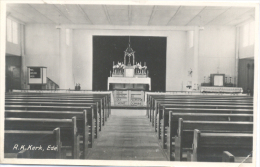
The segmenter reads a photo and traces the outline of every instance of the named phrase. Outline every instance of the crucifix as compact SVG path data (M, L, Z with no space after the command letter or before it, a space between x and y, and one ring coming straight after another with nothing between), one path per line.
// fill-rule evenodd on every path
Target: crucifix
M130 35L129 37L129 43L127 49L123 52L125 52L124 60L124 64L127 65L127 66L131 66L131 64L130 57L133 56L133 61L132 65L134 65L135 59L135 54L134 56L135 50L134 52L130 45ZM126 57L127 55L129 59L128 58L128 63L126 64Z

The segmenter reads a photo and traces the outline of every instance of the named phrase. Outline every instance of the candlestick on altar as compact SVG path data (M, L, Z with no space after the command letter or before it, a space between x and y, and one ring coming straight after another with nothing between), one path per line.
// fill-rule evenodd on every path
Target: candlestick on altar
M146 62L144 62L144 66L146 66Z

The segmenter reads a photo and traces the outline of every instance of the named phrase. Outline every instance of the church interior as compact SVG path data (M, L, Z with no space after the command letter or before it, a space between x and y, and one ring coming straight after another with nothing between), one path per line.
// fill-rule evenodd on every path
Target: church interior
M173 166L176 161L241 163L239 162L251 163L255 161L253 154L254 96L255 71L256 11L255 6L239 6L203 5L199 6L159 4L155 5L119 4L95 4L7 3L5 13L6 27L5 66L4 147L4 157L7 161L13 158L46 159L112 160L157 161L170 161Z

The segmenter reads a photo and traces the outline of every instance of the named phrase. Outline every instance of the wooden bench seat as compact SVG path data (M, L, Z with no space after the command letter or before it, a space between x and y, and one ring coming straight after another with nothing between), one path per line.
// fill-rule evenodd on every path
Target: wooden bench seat
M151 121L153 121L152 119L155 119L154 122L156 125L157 114L163 110L166 106L168 108L172 106L181 105L181 104L190 106L191 105L199 105L204 106L204 105L208 108L210 105L215 106L216 106L216 108L223 108L223 106L228 109L229 108L233 106L246 106L241 108L248 108L247 106L249 106L249 108L254 108L253 107L253 102L238 102L240 103L230 101L225 103L205 100L201 101L192 101L194 102L186 101L177 101L179 102L173 101L157 101L157 103L154 110L152 111L151 116ZM156 131L156 127L155 125L155 129ZM217 107L218 105L220 107ZM178 108L180 108L179 106Z
M35 158L40 159L44 158L49 159L59 159L64 158L64 154L62 154L61 148L62 146L60 136L60 128L56 128L52 131L47 131L13 130L5 130L4 134L5 138L4 147L5 158L31 158L29 159Z
M148 112L155 109L156 104L155 103L156 100L171 101L201 101L206 100L210 101L223 102L228 101L228 102L232 101L237 102L252 102L253 100L253 98L249 96L238 96L240 97L232 96L221 96L217 95L213 96L200 96L202 95L197 96L193 95L194 96L187 96L181 95L183 96L173 95L166 95L162 96L154 95L150 95L147 99L147 110L148 118L149 116Z
M7 93L5 96L5 99L11 100L12 99L27 99L42 100L46 99L50 100L70 100L68 99L75 100L82 100L101 99L104 107L105 112L107 115L108 118L110 113L111 115L111 108L110 110L111 104L111 99L110 94L84 94L77 94L59 93L10 93L12 94Z
M88 148L92 148L92 143L94 139L94 136L93 129L90 128L95 126L94 125L90 126L88 124L89 121L90 123L93 116L93 110L92 108L88 108L82 112L70 111L58 111L60 112L54 111L36 111L16 110L6 110L5 113L5 118L40 118L59 119L69 119L73 117L76 117L77 121L77 128L78 132L82 137L82 147L83 156L82 154L83 159L87 159Z
M204 133L197 129L195 129L194 132L193 143L193 147L191 152L189 152L187 156L189 161L210 162L221 162L222 160L223 152L226 151L233 152L234 156L241 157L245 157L251 154L253 147L253 134L233 133Z
M10 98L6 98L5 101L7 103L15 102L18 104L24 102L45 102L60 103L58 102L67 103L85 103L98 102L98 107L100 111L101 119L104 125L104 121L106 121L109 116L109 105L104 98L93 97L83 98L85 99L79 98L81 99L69 98L56 97L50 96L52 97L35 97L37 98L29 97L18 98L16 97Z
M62 104L59 106L55 106L57 105L51 106L42 106L36 105L38 106L30 105L5 105L5 110L19 110L36 111L73 111L78 111L82 112L84 110L88 110L91 106L82 107L74 106L63 106ZM93 110L93 112L87 112L88 116L88 122L87 120L88 126L90 126L91 127L89 132L91 137L89 138L90 140L94 137L97 139L99 126L96 120L98 119L96 110ZM95 140L92 140L90 145L91 145L92 148L92 145L94 141ZM91 118L93 119L90 119Z
M158 139L162 139L162 143L165 143L166 141L167 127L169 127L169 114L170 110L172 113L204 113L229 114L253 114L253 110L251 109L217 109L195 108L164 108L163 111L163 113L159 112L157 116L157 133ZM248 121L252 121L251 117L247 117ZM163 144L163 148L166 148L165 144ZM235 119L229 119L232 121Z
M162 112L163 110L163 108L171 107L172 108L199 108L216 109L252 109L253 111L253 105L213 105L204 103L206 104L202 105L204 104L162 104L160 110L162 111L157 111L152 112L151 118L152 126L154 126L156 129L157 117L157 113Z
M69 102L71 103L65 102L55 102L51 101L51 100L46 102L36 101L30 102L32 101L20 101L16 102L7 100L5 101L5 105L32 105L37 106L35 105L44 106L71 106L82 107L86 107L93 106L94 110L94 116L97 121L97 124L96 122L99 131L101 131L101 126L105 124L105 120L104 116L105 114L103 109L101 112L100 103L93 101L91 101L83 103L79 103Z
M211 110L203 110L203 112L201 112L198 110L189 110L189 112L182 112L182 110L176 110L170 111L171 119L171 125L175 127L176 129L177 130L179 118L183 118L185 120L197 120L220 121L237 121L252 122L253 120L253 114L246 114L223 112L216 110L218 109L213 109ZM167 120L166 118L161 121L161 123L158 122L158 128L157 133L158 139L162 139L162 145L165 150L166 146L165 144L166 142L166 138L167 130L166 130L169 126L169 111L168 113Z
M80 155L79 150L79 137L77 129L76 121L76 117L72 117L71 119L56 119L36 118L5 118L5 131L8 130L25 130L44 131L48 131L57 127L61 128L60 129L60 138L62 143L62 147L67 146L71 149L73 159L78 159Z
M158 95L148 95L147 100L147 104L148 108L153 108L155 105L155 100L161 100L182 101L205 100L212 100L220 102L224 102L225 100L232 101L238 101L236 102L243 101L248 101L246 100L252 101L253 99L252 97L248 96L223 96L215 95L211 96L207 95L208 96L202 95L195 95L191 96L183 95L166 95L162 96Z
M244 157L246 156L242 157L236 157L228 151L223 151L222 160L222 162L227 162L242 163L252 163L252 153L248 154L248 156Z
M176 121L171 121L172 125L169 129L169 138L167 139L175 141L175 145L172 150L171 148L169 151L174 152L174 159L177 161L183 161L182 156L185 149L187 150L191 148L192 146L192 142L193 130L197 128L204 132L226 133L231 133L229 132L236 133L253 133L253 122L242 122L236 121L238 122L230 121L221 121L224 120L226 116L221 115L217 116L210 115L210 113L207 117L205 113L205 116L201 115L202 119L196 116L192 117L192 116L179 118L178 124L176 128ZM235 116L231 116L229 117L238 118ZM172 142L171 141L168 143L170 144ZM244 117L242 116L237 116L240 117ZM200 121L197 120L202 120Z

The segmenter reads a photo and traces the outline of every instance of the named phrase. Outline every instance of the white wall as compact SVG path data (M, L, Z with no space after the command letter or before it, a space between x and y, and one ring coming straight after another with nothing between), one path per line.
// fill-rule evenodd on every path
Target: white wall
M59 49L59 29L56 29L54 24L26 24L25 29L25 58L26 58L24 66L46 66L47 68L47 76L55 82L59 84L60 84L59 74L60 72L59 66L60 68Z
M247 58L251 58L254 57L254 39L255 35L254 26L255 22L254 21L250 21L252 22L249 22L239 28L239 59ZM243 39L246 38L248 39ZM246 45L244 44L247 43Z
M25 30L25 44L26 66L34 66L38 65L47 67L47 76L59 84L61 88L68 89L74 87L74 83L80 83L82 89L92 90L92 60L93 54L92 37L93 35L134 36L156 36L167 37L167 47L166 58L167 62L166 67L166 91L180 91L185 89L188 79L189 81L188 72L193 66L193 47L189 48L187 44L189 38L187 31L152 31L130 30L96 30L76 29L72 30L71 37L71 45L67 46L65 42L65 29L56 29L55 25L45 24L27 24ZM199 46L199 56L198 69L199 83L203 83L205 77L212 73L217 73L217 68L219 65L219 73L224 73L228 76L233 76L235 68L235 27L221 26L207 26L202 30L200 31Z
M173 91L181 89L183 66L185 54L186 35L185 31L149 31L127 30L105 30L107 31L101 30L74 30L73 47L73 72L77 83L81 83L81 89L92 89L92 58L93 54L92 49L93 48L92 43L92 35L101 35L126 36L130 35L131 36L160 36L167 37L167 47L166 58L167 62L166 69L166 91ZM122 52L122 58L124 55ZM152 68L151 66L147 68Z
M6 40L6 53L14 55L21 56L21 37L20 39L21 35L21 26L18 22L17 24L17 30L18 28L17 32L18 42L17 44L10 42L7 41L7 37Z
M208 77L213 73L218 73L216 72L222 73L229 77L231 76L234 80L235 66L235 43L236 31L235 27L227 26L207 26L203 28L205 29L200 31L199 46L199 83L203 83L204 81L204 76Z

